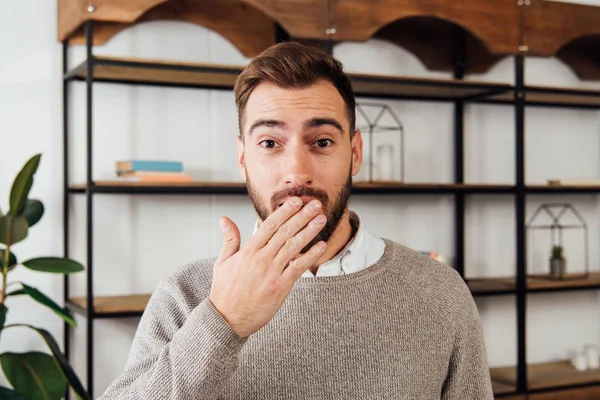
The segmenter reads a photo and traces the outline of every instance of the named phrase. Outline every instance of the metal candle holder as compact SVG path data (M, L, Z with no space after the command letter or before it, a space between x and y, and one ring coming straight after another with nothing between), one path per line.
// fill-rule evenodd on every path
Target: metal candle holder
M583 232L585 268L585 274L568 274L560 273L556 276L549 275L545 277L562 280L571 279L581 279L589 277L589 234L587 224L580 214L571 204L565 203L547 203L539 206L527 223L526 227L528 231L535 229L550 230L551 249L557 246L563 248L563 231L571 229L581 229ZM577 219L580 223L567 225L563 224L560 221L569 210ZM551 224L534 224L535 220L544 212L551 220Z
M369 182L373 182L373 134L377 131L384 131L389 132L398 131L399 133L398 137L400 149L400 181L404 182L405 178L404 176L405 168L404 163L405 159L404 154L404 127L400 120L391 108L387 104L373 103L356 103L356 111L364 118L366 125L356 127L363 132L368 132L369 136ZM380 121L387 113L393 119L394 123L392 126L380 125ZM367 108L374 108L378 109L375 118L371 119L366 111Z

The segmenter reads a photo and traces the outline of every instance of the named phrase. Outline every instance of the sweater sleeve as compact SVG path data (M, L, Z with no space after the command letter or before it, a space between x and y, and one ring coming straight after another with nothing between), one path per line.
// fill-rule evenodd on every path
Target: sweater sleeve
M454 344L450 358L448 373L443 387L441 400L490 400L494 399L482 327L474 300L468 293L464 293L465 303L460 309L459 314L456 319Z
M111 384L98 400L120 400L213 399L217 397L225 384L238 366L238 356L247 339L240 338L212 305L208 298L195 307L188 315L183 308L184 298L175 285L164 279L159 285L151 297L137 329L124 371Z

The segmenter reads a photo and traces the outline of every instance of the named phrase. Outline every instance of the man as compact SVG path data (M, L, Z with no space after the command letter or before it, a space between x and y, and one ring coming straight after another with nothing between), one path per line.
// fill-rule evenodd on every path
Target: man
M477 310L468 288L453 269L390 240L377 238L363 229L358 215L347 208L352 179L359 171L363 160L361 132L355 129L355 102L352 89L340 63L319 50L290 42L271 47L248 64L235 84L240 133L236 161L259 218L253 236L242 246L236 223L225 217L221 218L223 244L218 258L197 261L164 278L155 290L139 325L125 369L101 398L105 400L128 399L431 399L480 400L493 399L483 337Z

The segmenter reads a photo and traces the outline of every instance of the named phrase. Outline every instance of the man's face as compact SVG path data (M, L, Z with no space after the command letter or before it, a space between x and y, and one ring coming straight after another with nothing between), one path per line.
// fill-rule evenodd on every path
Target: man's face
M356 131L351 141L349 124L344 101L333 85L327 82L320 82L306 89L283 89L271 83L262 83L255 88L247 102L242 128L243 140L239 138L237 159L240 172L246 181L250 197L262 222L291 196L300 196L305 204L315 198L322 202L327 224L321 232L302 252L306 251L319 240L327 241L334 232L347 209L352 179L359 172L362 161L362 141L360 132Z

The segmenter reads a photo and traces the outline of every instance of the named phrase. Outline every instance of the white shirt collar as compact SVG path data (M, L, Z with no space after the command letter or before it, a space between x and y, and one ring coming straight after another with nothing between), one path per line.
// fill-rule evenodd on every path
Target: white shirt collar
M378 261L383 254L385 247L385 242L380 238L374 236L365 230L362 225L360 217L356 211L349 210L350 223L356 231L354 236L339 253L330 260L321 265L317 271L316 277L331 276L335 276L354 273L369 267ZM315 277L309 269L303 273L302 277ZM258 228L259 224L258 219L255 224L254 233Z

